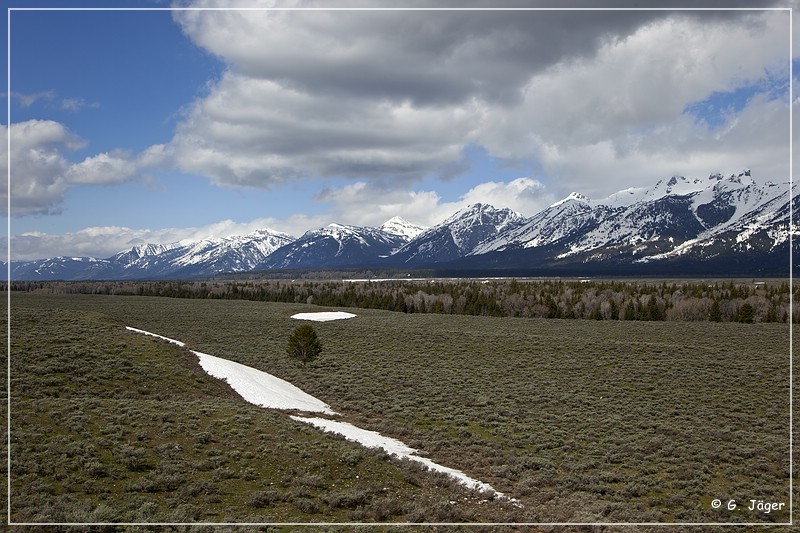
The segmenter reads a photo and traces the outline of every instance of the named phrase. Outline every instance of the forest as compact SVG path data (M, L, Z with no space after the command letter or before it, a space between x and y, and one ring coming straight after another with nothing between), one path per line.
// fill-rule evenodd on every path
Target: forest
M11 290L49 294L93 294L151 296L178 298L245 300L288 303L304 303L322 306L376 309L407 313L425 313L532 318L654 321L701 321L755 323L764 322L787 322L792 308L792 322L800 322L800 314L796 306L790 306L789 283L784 280L756 281L752 280L632 281L612 280L438 279L418 280L337 280L155 281L62 282L11 282ZM795 289L792 295L797 302L799 292Z

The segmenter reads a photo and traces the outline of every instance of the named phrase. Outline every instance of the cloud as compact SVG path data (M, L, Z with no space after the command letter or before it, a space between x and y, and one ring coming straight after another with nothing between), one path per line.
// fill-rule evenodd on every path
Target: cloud
M11 237L12 260L27 260L59 256L83 256L106 258L137 245L148 243L161 244L169 244L185 240L199 240L210 237L225 237L238 234L245 234L260 228L267 227L275 220L269 219L261 219L242 224L227 220L201 227L150 229L136 229L120 226L101 226L84 228L78 231L61 234L49 234L41 232L29 232Z
M70 232L62 234L50 234L42 232L29 232L13 236L11 240L11 259L16 261L37 259L62 256L79 257L85 256L103 258L108 257L119 251L130 247L139 239L158 239L158 236L148 230L141 230L137 231L126 227L114 226L84 228L76 232ZM2 244L7 244L4 238Z
M15 214L56 212L68 188L90 184L110 185L137 179L149 172L176 170L208 178L219 186L276 188L301 180L348 177L353 187L324 191L319 196L356 224L405 207L422 224L436 220L449 207L435 191L416 191L423 177L457 177L469 167L464 148L478 145L494 158L522 160L537 170L537 180L480 185L462 195L464 202L477 198L526 212L576 189L598 198L628 186L645 185L670 173L706 175L712 171L748 167L770 179L781 179L788 102L758 94L744 107L709 126L691 104L775 77L786 67L789 34L785 12L560 11L534 12L468 11L175 11L172 16L190 40L222 61L227 67L202 96L187 105L170 141L138 153L116 151L94 154L74 164L65 155L78 138L62 125L46 121L56 137L12 137L14 169L11 190ZM358 198L377 200L375 213L360 213L355 207ZM74 110L90 105L80 98L64 98L61 107ZM57 99L51 91L26 96L31 105L38 99ZM330 3L296 1L279 5L329 7ZM238 0L223 7L253 7L251 0ZM199 0L191 6L217 6L212 0Z
M341 177L378 182L391 178L404 182L407 189L424 176L452 177L467 169L463 149L470 144L482 145L491 156L541 162L548 181L572 188L606 182L605 194L622 187L648 183L659 176L644 162L647 158L693 161L712 160L715 168L724 163L693 147L675 159L677 147L687 148L680 138L668 139L660 131L683 129L685 108L717 92L733 91L786 67L789 19L782 12L671 12L667 11L511 12L472 12L322 11L303 12L281 11L187 11L173 13L185 34L201 47L220 58L229 67L207 96L196 101L170 144L178 169L211 177L216 184L273 187L298 179ZM770 151L763 137L754 133L748 145L737 145L736 156ZM590 161L578 164L559 155L587 154L602 157L606 163L589 174ZM725 146L713 147L714 131L702 139L708 150L724 158ZM652 136L662 141L662 150L635 151ZM200 0L194 6L217 6L212 0ZM285 2L281 6L319 5L313 3Z
M475 139L487 114L519 104L524 86L532 74L565 59L591 55L599 40L609 32L628 32L640 21L664 16L656 11L618 14L545 12L388 12L184 11L173 14L187 36L200 46L223 60L229 68L207 96L196 101L171 144L181 170L210 176L217 184L273 187L294 179L317 177L346 177L356 179L398 179L410 183L426 176L452 177L466 169L462 150ZM215 6L214 2L194 2L192 6Z
M642 22L666 16L658 12L589 13L484 11L479 13L452 11L415 12L411 11L322 11L307 12L271 11L176 12L174 16L188 36L200 46L223 59L236 72L244 76L282 82L304 92L318 92L337 97L383 98L425 107L466 101L476 96L489 101L513 101L531 73L572 56L592 54L599 38L609 33L625 33ZM312 5L328 7L330 3L282 2L280 6L297 7ZM217 7L221 2L199 0L190 4L196 7ZM224 2L226 7L252 7L254 2ZM266 8L276 4L272 2L255 3ZM383 7L379 1L361 4Z
M376 226L395 216L400 216L419 225L430 226L440 222L450 214L444 214L440 195L434 191L416 191L396 185L390 181L376 182L359 181L339 188L325 188L315 196L316 201L330 204L337 222L363 226Z
M298 237L308 230L323 227L333 222L369 226L377 226L394 216L402 216L412 222L426 226L438 224L462 207L476 202L491 203L498 207L510 207L527 215L532 214L554 201L539 181L526 177L504 182L487 182L478 185L463 195L458 201L445 202L436 191L409 191L385 182L382 186L376 182L355 182L339 188L327 188L316 195L316 201L330 204L332 208L328 213L313 215L296 214L282 219L267 217L244 222L237 222L229 219L202 226L185 228L139 229L120 226L96 226L62 234L51 234L40 232L29 232L12 237L12 260L27 260L59 256L86 256L104 258L137 245L148 243L167 244L183 241L195 241L212 237L220 238L246 234L261 229L268 228ZM5 242L0 238L0 248L5 249Z
M65 179L71 184L104 184L121 183L136 175L139 169L134 161L131 153L126 151L118 151L111 153L103 153L93 156L87 157L84 161L70 166L64 174Z
M508 207L529 217L551 204L555 199L538 180L527 177L523 177L506 182L491 181L478 184L465 193L456 201L446 202L436 191L414 191L388 183L359 181L339 188L325 188L315 197L317 201L331 204L336 221L363 226L376 226L395 216L401 216L411 222L425 226L433 226L442 222L459 209L475 203L488 203L497 207Z
M415 223L428 226L437 224L464 205L466 201L447 203L434 191L405 191L395 188L378 192L373 184L365 182L356 182L339 189L328 189L317 194L317 201L330 202L334 209L327 213L316 215L297 214L281 219L269 217L243 222L224 220L203 226L183 228L141 229L117 226L102 226L85 228L78 231L61 234L51 234L40 232L29 232L12 237L12 260L28 260L59 256L86 256L104 258L137 245L148 243L167 244L183 241L194 241L212 237L219 238L245 234L261 229L268 228L298 237L307 231L322 227L334 222L358 225L376 226L395 216L400 215ZM0 238L0 249L5 249L6 240Z
M366 101L356 98L340 98L334 102L328 95L306 93L268 80L250 78L228 72L208 97L196 102L186 121L179 125L170 147L176 164L181 170L211 177L218 184L270 187L282 184L292 179L325 176L392 178L413 180L429 174L448 176L460 171L462 146L468 141L476 110L472 103L423 110L406 103L393 104L386 101Z
M10 184L10 193L13 201L12 213L18 215L55 211L69 185L64 176L70 165L62 153L62 149L75 150L83 146L83 141L61 124L53 121L39 120L32 120L11 125L11 154L7 151L9 129L3 125L3 141L0 147L0 170L3 176L7 176L9 158L12 165ZM5 211L9 193L7 180L3 180L3 210Z
M581 60L559 64L532 77L526 88L522 105L488 113L477 139L494 155L519 158L533 153L545 172L564 188L588 193L607 194L624 187L648 184L666 172L705 175L721 167L751 166L768 175L780 171L775 161L788 159L788 106L786 100L764 98L774 90L768 86L738 114L727 114L718 129L706 127L702 118L685 113L688 106L716 92L727 92L776 77L775 70L782 68L784 79L788 55L788 20L781 12L725 21L705 26L688 17L675 17L653 22L625 38L609 38L592 60ZM786 169L771 179L787 179ZM766 113L770 120L759 120L758 113Z
M528 177L514 179L507 183L494 181L482 183L469 190L462 198L462 202L467 204L480 203L488 203L497 207L507 207L526 216L532 216L553 203L558 199L548 192L545 185L539 181Z
M781 99L770 99L762 94L751 99L741 112L728 118L714 129L688 115L682 115L673 121L650 131L646 135L634 133L622 134L595 142L566 145L546 145L540 149L540 160L545 173L563 176L559 184L566 190L576 190L594 198L601 198L608 194L629 186L649 186L657 179L673 175L704 177L714 172L733 173L745 168L752 168L756 180L781 182L789 180L789 120L787 103Z
M296 236L302 235L306 230L324 226L336 220L328 215L309 216L305 215L294 215L284 219L260 218L245 222L238 222L228 219L201 226L181 228L131 228L123 226L96 226L61 234L50 234L42 232L28 232L13 236L11 242L12 260L18 261L63 256L107 258L117 253L142 244L170 244L185 241L197 241L208 238L223 238L238 235L243 235L268 228ZM0 238L0 250L6 250L7 238Z
M32 106L37 102L42 101L51 104L55 102L60 109L76 112L82 109L87 108L95 109L101 106L98 102L87 102L83 97L69 97L59 99L57 93L51 90L32 93L24 93L13 91L10 93L13 100L17 101L22 108L28 108ZM8 93L2 92L0 96L7 97Z
M95 109L99 108L100 104L96 102L88 102L83 98L62 98L60 105L62 109L75 112L79 111L84 108Z
M57 97L54 91L43 91L35 93L29 93L29 94L12 91L11 94L12 98L18 102L21 106L26 108L31 106L36 102L40 100L51 101Z
M71 187L83 185L104 185L117 184L139 178L143 172L168 164L169 157L163 145L154 145L138 154L120 150L92 155L77 163L71 162L65 154L84 147L86 142L59 122L48 120L31 120L11 125L11 153L9 158L7 137L9 133L7 126L2 126L2 142L0 146L0 175L8 177L8 161L12 164L10 176L11 212L14 216L49 213L58 213L66 193ZM7 210L9 180L2 179L2 211Z

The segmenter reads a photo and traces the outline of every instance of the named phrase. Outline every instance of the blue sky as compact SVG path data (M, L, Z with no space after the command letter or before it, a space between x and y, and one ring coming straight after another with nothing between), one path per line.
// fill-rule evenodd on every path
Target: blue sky
M15 120L46 119L69 123L70 129L88 141L85 149L76 151L72 157L80 159L101 151L118 149L143 150L152 144L169 141L181 106L202 94L205 83L217 76L222 67L213 57L194 46L183 37L168 12L36 11L21 11L13 13L12 26L13 43L11 59L13 91L27 95L43 94L40 99L26 107L19 99L12 99L12 113ZM72 107L62 105L66 99L75 103Z
M63 255L107 256L140 241L157 242L248 232L266 226L295 235L333 221L374 226L397 214L423 226L436 224L467 203L483 201L531 215L574 190L598 199L628 186L647 186L672 173L697 177L752 168L756 180L788 180L788 16L786 12L512 12L470 12L78 11L12 11L11 16L11 193L12 259ZM52 2L50 6L169 6L159 2L81 3ZM224 5L198 0L189 6Z

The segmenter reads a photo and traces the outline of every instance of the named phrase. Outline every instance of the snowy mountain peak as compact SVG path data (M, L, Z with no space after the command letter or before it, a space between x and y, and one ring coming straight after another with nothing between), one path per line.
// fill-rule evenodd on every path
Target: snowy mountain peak
M333 223L325 227L306 232L302 237L278 249L260 265L260 268L272 269L277 268L325 268L358 267L375 264L388 255L399 246L406 242L406 238L387 232L380 228L355 226Z
M513 220L523 219L522 215L508 208L503 208L499 209L489 204L478 203L462 208L442 223L448 225L464 221L473 224L477 222L484 222L488 220L502 220L506 219Z
M788 183L754 182L749 169L731 174L714 173L701 180L674 175L648 187L630 187L597 202L575 192L527 219L512 210L481 203L464 207L442 223L426 230L397 216L374 228L335 224L309 231L298 239L265 228L243 235L181 241L173 244L148 244L141 241L130 242L131 248L106 259L64 257L11 263L13 280L80 279L202 278L225 273L288 268L317 269L360 268L431 268L442 263L460 268L512 269L577 267L614 272L617 265L644 269L662 262L666 268L701 267L702 272L726 271L732 263L741 263L747 272L766 272L764 262L771 264L769 272L784 273L790 233L796 234L795 226L789 224L790 206L800 212L799 183L789 192Z
M443 222L423 232L411 241L405 244L393 253L393 257L405 264L427 265L438 262L454 260L468 255L482 242L494 238L502 232L517 226L525 220L523 216L508 208L498 209L488 204L477 203L463 208Z
M746 188L756 184L755 182L750 174L749 170L736 174L732 174L726 178L723 178L713 184L713 189L717 195L726 191L732 191Z
M492 206L487 205L480 203L475 203L461 208L446 220L455 220L469 216L475 215L480 213L486 209L487 207L491 208Z
M746 186L754 183L754 180L752 178L750 169L745 169L741 172L737 176L731 175L730 180L739 183Z
M164 252L176 246L175 244L171 244L167 245L159 244L148 243L132 247L129 253L132 255L138 255L138 257L143 257L151 255L156 255Z
M175 243L166 245L150 243L138 244L127 250L124 250L112 256L111 260L127 265L133 264L143 259L159 255L179 246L179 244Z
M572 191L567 197L554 203L549 207L554 207L568 202L572 202L589 203L590 199L586 196L577 192Z
M754 184L748 168L737 174L732 174L726 177L721 173L713 173L706 179L693 179L676 175L669 178L660 180L653 187L632 187L618 191L605 198L592 203L592 205L600 205L614 208L623 207L628 207L638 202L654 202L668 196L682 196L696 194L712 190L718 193L743 188ZM557 203L554 206L573 198L570 196Z
M677 196L681 196L695 193L704 189L708 186L708 181L699 179L692 179L681 176L675 175L667 179L660 180L652 187L632 187L617 192L604 199L595 202L596 204L615 208L620 207L628 207L638 202L653 202L670 195Z
M267 238L273 238L273 237L286 239L289 240L294 240L294 237L288 234L281 232L275 231L267 228L256 230L242 237L246 239Z
M401 217L395 216L382 224L379 229L387 233L402 237L408 240L411 240L427 229L409 222Z
M323 236L334 236L349 232L349 227L345 225L337 223L331 223L326 226L306 231L301 238L305 238Z
M654 200L661 196L673 194L677 195L688 194L700 190L706 186L700 179L689 179L683 176L673 176L662 186L663 180L658 183L652 190Z
M622 207L630 205L641 199L647 191L647 188L637 187L630 187L612 194L606 198L597 201L595 204L612 207Z

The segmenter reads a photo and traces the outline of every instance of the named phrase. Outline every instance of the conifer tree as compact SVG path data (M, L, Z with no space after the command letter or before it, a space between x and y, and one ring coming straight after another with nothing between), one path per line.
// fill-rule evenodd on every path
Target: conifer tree
M745 323L753 323L754 319L754 309L751 304L745 303L740 307L738 315L738 321Z
M709 315L709 320L715 322L722 322L722 315L719 300L715 299L712 305Z
M322 350L322 345L318 338L317 333L311 325L303 324L296 328L289 338L287 348L287 352L290 357L300 360L304 364L319 356Z

